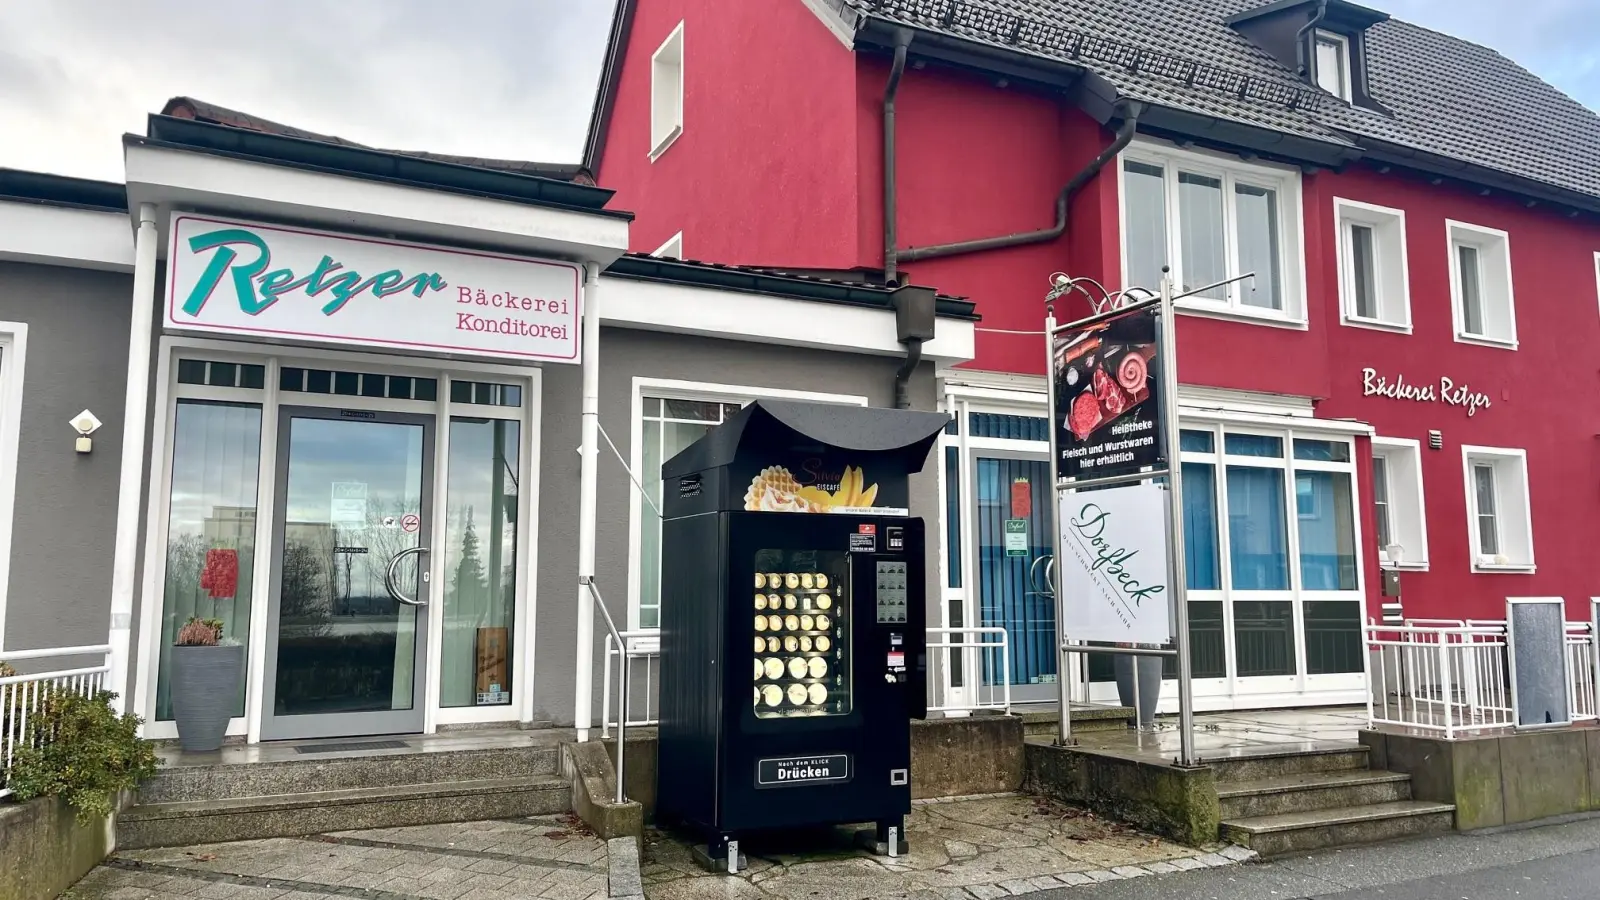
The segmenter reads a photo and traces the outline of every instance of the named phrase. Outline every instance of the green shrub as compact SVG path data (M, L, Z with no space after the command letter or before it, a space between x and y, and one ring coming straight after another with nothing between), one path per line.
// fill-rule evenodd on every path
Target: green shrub
M112 693L103 691L87 697L57 689L44 697L38 713L30 717L29 730L42 738L17 746L7 779L7 785L21 801L47 795L62 798L77 811L80 822L90 822L110 814L116 793L132 789L155 774L157 762L152 745L136 736L141 719L133 714L117 715L111 707Z

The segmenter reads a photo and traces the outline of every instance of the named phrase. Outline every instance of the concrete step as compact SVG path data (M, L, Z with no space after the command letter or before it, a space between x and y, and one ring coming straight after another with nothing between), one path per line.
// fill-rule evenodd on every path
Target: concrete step
M1118 732L1127 731L1134 722L1135 712L1131 707L1109 706L1081 708L1075 706L1071 712L1071 727L1074 734L1114 731ZM1023 720L1024 737L1055 736L1059 729L1059 712L1053 708L1048 710L1026 710L1015 713Z
M1211 757L1202 753L1203 762L1213 768L1217 782L1237 782L1296 775L1303 775L1368 768L1368 747L1352 745L1325 749L1287 749L1282 751L1254 752L1232 756Z
M1403 837L1446 832L1453 828L1454 806L1447 804L1410 800L1404 800L1360 806L1224 820L1221 829L1223 838L1269 856L1333 847L1379 842Z
M1222 816L1225 820L1337 808L1355 807L1412 799L1410 775L1364 770L1330 772L1283 776L1236 782L1225 782L1217 784Z
M242 798L137 805L119 815L116 826L117 849L134 849L316 834L338 831L523 817L564 812L570 808L570 786L559 777L533 777L364 788Z
M554 746L521 746L509 747L328 756L309 755L304 758L265 762L164 766L155 777L140 786L138 800L143 804L222 800L344 790L383 788L399 785L438 784L516 778L532 778L556 775L559 765L559 749Z

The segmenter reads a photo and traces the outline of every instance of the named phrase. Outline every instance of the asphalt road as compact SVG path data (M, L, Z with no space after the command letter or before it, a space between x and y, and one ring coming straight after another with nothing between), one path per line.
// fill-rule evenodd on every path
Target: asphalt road
M1029 894L1031 900L1408 900L1595 900L1600 897L1600 816L1562 823L1488 833L1451 834L1371 847L1281 858L1272 861Z

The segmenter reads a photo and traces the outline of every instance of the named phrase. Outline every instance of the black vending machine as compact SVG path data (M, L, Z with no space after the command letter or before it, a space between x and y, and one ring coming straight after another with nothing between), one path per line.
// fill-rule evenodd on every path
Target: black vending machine
M909 516L909 476L921 470L948 417L940 413L757 400L664 464L658 820L692 829L704 839L706 864L737 866L739 836L766 830L862 822L877 826L866 837L879 851L897 855L904 846L904 816L910 812L910 719L926 717L925 529L922 519Z

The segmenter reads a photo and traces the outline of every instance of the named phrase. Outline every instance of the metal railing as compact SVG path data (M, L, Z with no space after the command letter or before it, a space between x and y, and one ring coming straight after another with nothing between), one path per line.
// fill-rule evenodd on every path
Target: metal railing
M1461 621L1419 620L1397 625L1370 624L1364 627L1369 722L1374 725L1392 725L1442 733L1448 739L1462 733L1509 727L1514 723L1510 696L1505 623L1468 623Z
M615 638L618 644L622 644L623 640L593 578L589 576L580 576L580 584L586 588L592 603L600 612L609 632L607 640ZM617 781L615 799L618 804L626 801L624 783L626 722L621 722L617 730L616 741L616 777ZM621 660L621 676L619 680L619 692L621 705L625 706L631 677L630 661L625 653ZM607 687L609 687L609 665L607 671Z
M1442 733L1446 736L1515 726L1509 679L1506 623L1502 620L1411 619L1399 625L1367 624L1365 632L1369 720L1374 725L1393 725ZM1590 623L1567 621L1565 631L1565 659L1568 707L1572 721L1600 721L1600 680L1596 672L1595 637Z
M659 723L658 694L656 687L659 680L660 648L659 630L622 631L615 640L609 633L605 638L601 729L603 738L610 736L611 727L640 726L652 726ZM613 665L615 660L620 674L621 662L625 655L634 672L643 672L642 696L636 698L632 687L619 693L622 699L620 719L614 721L611 691L613 680Z
M37 715L46 698L52 693L65 692L89 697L103 689L109 668L110 645L93 645L76 647L0 652L0 662L18 663L79 657L100 657L99 665L36 672L0 677L0 798L12 793L7 786L10 767L18 747L41 745L51 737L39 729Z
M1011 707L1011 669L1008 633L1004 627L929 627L927 631L927 647L930 655L929 712L957 713L985 709L1009 712ZM953 673L960 672L962 684L945 691L942 678L934 677L934 673Z

